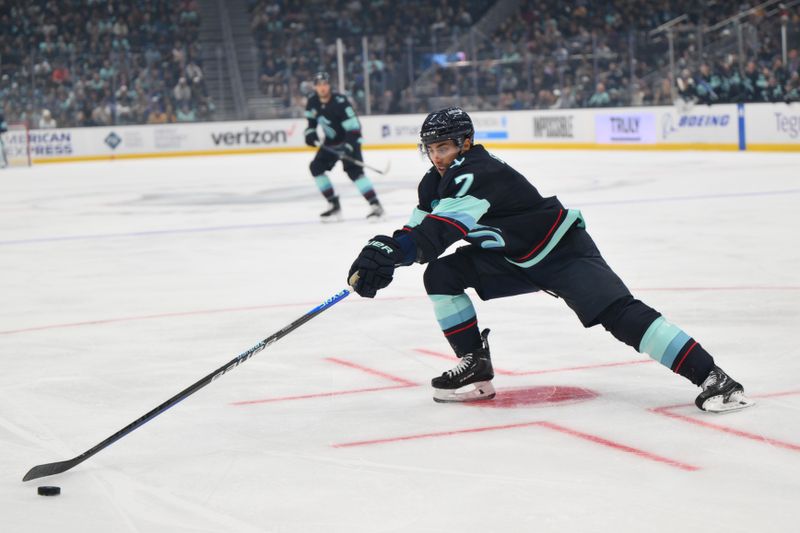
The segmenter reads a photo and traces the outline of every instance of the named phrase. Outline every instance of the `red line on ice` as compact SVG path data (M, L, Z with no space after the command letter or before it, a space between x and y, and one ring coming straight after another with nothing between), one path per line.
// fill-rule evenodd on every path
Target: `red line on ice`
M391 375L384 372L367 367L348 361L336 358L328 357L326 360L334 363L356 369L369 374L377 376L408 386L416 386L417 384L408 380L403 379L403 378Z
M550 429L583 439L598 444L635 455L642 458L662 463L684 470L691 471L695 471L700 469L699 467L673 460L659 455L635 448L594 435L582 432L549 422L542 422L541 425Z
M673 409L685 407L694 406L694 404L677 404L667 406L648 409L652 412L691 424L718 431L777 447L800 452L800 445L741 430L715 423L705 421L698 418L672 412ZM796 395L800 394L800 390L786 391L750 396L753 398L766 398Z
M7 335L52 329L58 329L87 326L133 321L158 319L198 315L248 311L277 308L317 305L320 302L309 302L305 303L291 303L225 308L188 311L158 314L92 320L70 323L49 324L9 330L0 330L0 335ZM800 291L800 286L732 286L730 287L654 287L634 288L632 292L645 291L685 292L700 291ZM426 294L400 297L381 297L380 301L393 301L410 300L427 298ZM350 300L351 304L359 300Z
M639 359L621 362L606 363L549 369L525 371L514 371L501 369L495 366L493 371L497 374L511 376L521 376L573 371L609 367L651 363L656 361L646 358ZM455 360L455 356L427 349L419 348L414 348L416 352L444 359Z
M382 444L459 435L537 426L552 430L620 451L632 454L637 457L661 463L687 471L697 471L700 467L677 461L652 453L594 435L572 429L546 421L534 421L521 423L461 429L448 431L424 433L418 434L332 444L333 448L343 448Z
M288 401L345 395L390 390L413 387L419 386L415 383L393 375L345 360L329 357L324 360L361 371L371 375L397 383L399 384L386 386L325 392L281 397L269 398L232 402L231 405L248 405L266 403L281 401Z
M55 324L25 328L13 330L0 331L0 335L42 330L77 327L91 325L99 325L123 322L169 318L187 316L202 315L224 313L249 311L276 308L294 307L302 305L311 307L316 304L308 303L289 303L285 304L276 304L227 308L198 310L156 314L94 320L70 323Z
M475 433L500 430L534 426L540 425L541 421L532 422L472 428L458 430L435 432L385 438L333 444L332 447L336 448L340 448L362 446L397 442L429 438L450 436L460 434Z
M231 405L248 405L284 401L300 400L307 399L338 396L361 393L381 391L413 387L417 385L390 385L390 386L334 391L310 394L250 400L232 402Z

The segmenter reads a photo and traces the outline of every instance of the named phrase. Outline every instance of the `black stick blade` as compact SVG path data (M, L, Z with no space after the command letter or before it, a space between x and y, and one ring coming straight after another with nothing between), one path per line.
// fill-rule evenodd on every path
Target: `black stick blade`
M29 470L23 478L23 481L27 481L57 474L67 471L82 461L79 461L73 458L72 460L62 461L34 466L34 467Z

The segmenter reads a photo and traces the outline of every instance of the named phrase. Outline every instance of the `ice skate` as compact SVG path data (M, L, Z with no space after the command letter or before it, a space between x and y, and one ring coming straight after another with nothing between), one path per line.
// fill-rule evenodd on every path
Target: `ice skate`
M720 413L738 410L754 405L753 401L745 397L742 385L731 378L721 369L715 366L701 386L703 390L698 396L695 401L698 408L705 411Z
M340 204L338 197L334 197L329 200L329 209L320 214L320 218L322 222L337 222L342 220L342 216Z
M469 354L462 355L457 366L438 377L432 379L432 385L434 389L434 402L463 402L487 400L494 398L495 390L491 382L494 376L493 370L490 358L490 351L487 338L490 330L486 329L481 333L482 347Z
M370 202L370 211L366 218L371 222L375 222L383 219L385 212L382 206L378 201Z

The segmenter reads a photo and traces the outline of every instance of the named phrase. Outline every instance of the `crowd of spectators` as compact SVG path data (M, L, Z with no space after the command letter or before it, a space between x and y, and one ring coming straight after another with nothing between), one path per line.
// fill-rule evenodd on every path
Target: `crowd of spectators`
M400 93L426 66L420 62L412 63L410 72L407 59L410 42L418 50L420 46L428 53L445 48L452 40L468 30L495 3L489 0L409 0L401 3L383 0L249 0L252 32L258 48L260 64L259 83L261 91L267 96L285 99L289 106L302 113L305 95L300 88L303 81L310 80L316 71L327 70L334 76L337 70L336 38L343 39L347 85L344 89L363 111L365 100L365 67L362 56L362 37L366 36L370 42L366 68L370 80L372 113L394 113L403 111L400 106Z
M442 53L491 7L488 2L409 2L393 4L382 0L345 0L316 2L311 10L306 3L280 0L249 0L252 30L259 48L261 63L260 90L269 97L283 99L293 109L303 109L301 83L319 69L336 70L335 38L345 39L346 91L363 113L365 104L361 35L369 37L370 55L368 61L372 113L421 112L454 100L474 110L593 107L640 105L671 105L678 97L691 102L718 103L733 101L794 101L798 93L796 41L787 65L781 65L779 39L781 17L767 16L767 9L754 11L741 21L758 31L757 44L746 50L741 60L735 53L706 50L704 55L694 41L698 31L764 3L759 0L659 0L639 3L626 0L578 0L566 3L543 0L525 0L515 14L488 36L478 34L461 41L463 49L452 55L453 62L431 61L432 53ZM678 49L676 77L669 70L668 45L665 32L651 36L650 31L685 14L683 22L674 28L689 43ZM800 7L795 3L786 12L789 26L800 29ZM415 82L421 71L433 64L428 83Z
M800 39L800 4L784 10L784 18L765 9L757 10L740 20L751 30L752 38L741 58L727 48L698 47L698 32L752 8L757 2L662 0L655 2L630 2L619 0L573 2L568 5L540 0L526 0L518 14L481 42L464 68L450 66L437 69L434 88L421 96L457 96L467 101L476 109L513 109L655 105L670 105L679 97L690 102L708 103L780 101L796 101L798 88L797 49ZM684 40L677 54L675 82L669 70L668 42L664 31L652 36L650 31L684 14L688 17L674 29ZM780 32L782 22L792 29L788 65L781 62ZM735 42L736 36L728 29L725 33L729 42Z
M120 124L160 123L213 119L214 106L206 91L198 39L200 20L197 0L0 0L0 103L9 122L26 122L32 127L42 128Z
M366 84L369 79L372 114L423 112L455 102L471 110L561 108L673 104L677 98L697 104L800 101L800 2L790 1L786 9L771 1L762 9L752 10L761 0L657 0L637 3L626 0L522 1L518 10L486 36L472 28L495 3L488 0L248 0L246 4L259 59L258 91L279 103L277 109L282 116L301 116L314 72L325 69L337 80L337 38L343 40L346 87L336 89L348 93L361 113L366 109ZM214 105L206 89L199 38L199 0L0 0L0 104L9 122L22 122L41 128L119 124L183 122L215 119ZM702 30L747 11L741 22L747 29L743 47L728 27L704 39ZM666 34L651 31L681 15L687 17L673 28L675 37L674 74L670 65ZM781 28L788 29L789 50L784 62ZM363 38L368 41L368 57L363 59Z

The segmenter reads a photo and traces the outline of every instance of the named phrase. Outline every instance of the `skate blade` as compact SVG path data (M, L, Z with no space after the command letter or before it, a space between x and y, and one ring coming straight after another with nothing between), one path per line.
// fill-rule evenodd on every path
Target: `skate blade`
M455 403L490 400L496 396L495 389L490 381L478 382L473 384L467 385L459 389L438 389L434 388L434 393L433 398L435 402L442 403Z
M322 217L321 215L320 219L322 223L333 223L340 222L343 220L343 216L339 213L340 214L330 215L332 216Z
M723 396L721 395L710 397L703 404L702 409L705 411L715 413L724 413L736 411L755 405L755 402L746 397L742 392L736 392L731 395L728 401L724 401Z
M366 216L366 219L369 223L373 223L380 222L386 219L385 210L382 214L377 214L371 213Z

